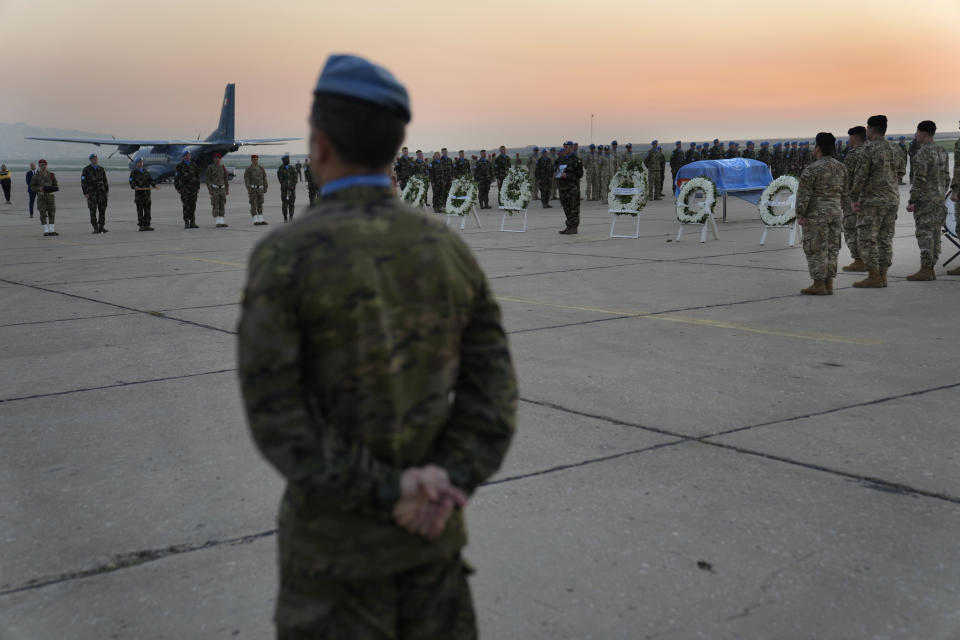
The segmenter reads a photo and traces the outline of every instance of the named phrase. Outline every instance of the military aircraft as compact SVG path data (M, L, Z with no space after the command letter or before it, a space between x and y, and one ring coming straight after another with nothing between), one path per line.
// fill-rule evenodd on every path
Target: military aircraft
M238 150L240 146L278 144L298 140L302 138L277 138L235 139L235 83L226 84L218 128L204 140L155 140L31 137L26 139L49 141L83 143L97 145L117 145L117 152L127 156L132 170L137 160L142 159L145 168L158 182L173 176L176 166L182 159L183 154L189 150L193 161L202 168L212 163L214 154L218 153L222 156Z

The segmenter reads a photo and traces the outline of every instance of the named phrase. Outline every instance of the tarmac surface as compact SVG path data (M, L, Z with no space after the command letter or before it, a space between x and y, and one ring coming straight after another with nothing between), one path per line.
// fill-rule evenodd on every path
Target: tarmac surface
M639 239L609 239L611 215L597 203L585 203L579 236L558 236L563 211L532 205L527 233L499 233L500 212L485 211L462 232L489 276L501 303L519 376L521 398L517 436L502 470L467 506L471 537L465 556L479 568L472 582L484 639L628 638L795 638L954 639L960 637L960 364L956 342L960 281L938 266L936 282L904 281L920 265L911 216L901 207L888 289L853 290L858 274L840 274L832 298L798 295L810 282L801 248L788 246L786 230L773 230L763 247L757 208L734 198L718 239L701 244L694 228L679 241L670 196L642 212ZM228 229L214 229L206 198L199 198L197 230L183 230L177 196L169 184L154 193L154 233L138 233L125 174L113 173L106 235L92 235L77 173L61 176L55 237L42 237L39 219L27 219L22 192L0 217L0 639L270 638L276 583L274 526L281 481L256 452L247 433L235 373L235 329L247 255L256 241L281 225L277 184L267 193L266 227L252 227L242 186L235 184L227 205ZM623 218L617 232L627 233L633 220ZM941 263L956 251L946 242Z

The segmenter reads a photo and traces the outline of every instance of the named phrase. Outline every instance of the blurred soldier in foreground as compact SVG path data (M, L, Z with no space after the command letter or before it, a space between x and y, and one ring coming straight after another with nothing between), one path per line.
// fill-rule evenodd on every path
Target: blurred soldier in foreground
M211 200L212 214L217 228L225 228L229 226L225 221L225 208L226 198L229 193L229 184L226 177L226 169L221 163L221 154L215 153L213 157L213 163L208 166L205 172L205 179Z
M82 170L81 181L82 192L86 199L90 215L90 221L93 228L93 235L108 232L105 228L105 212L107 205L109 189L106 172L98 163L98 158L96 154L90 154L89 159L90 163Z
M467 540L462 510L472 492L498 469L514 431L517 394L513 369L497 303L475 258L459 237L394 197L387 172L411 115L405 90L389 72L353 56L330 56L317 84L311 118L311 167L324 187L320 204L295 223L268 236L252 252L238 331L238 372L250 429L260 451L287 481L278 526L280 589L275 612L278 639L476 639L476 620L467 578L471 570L460 554Z
M561 234L573 235L577 234L580 220L580 181L583 175L583 167L580 158L574 151L572 141L564 142L563 151L555 162L555 175L558 185L560 200L566 219L566 228L558 232Z
M853 283L855 288L881 288L886 286L886 273L892 262L892 243L899 204L899 194L897 173L900 165L899 152L883 138L887 127L887 118L883 114L869 117L867 124L867 142L858 159L857 168L850 187L850 199L858 220L858 247L861 258L868 268L869 274L866 279Z
M918 123L916 138L920 146L914 157L916 168L907 208L914 216L917 242L920 250L921 262L920 270L906 277L908 281L931 281L936 279L934 269L939 258L941 247L941 231L947 214L945 200L949 188L950 180L947 151L934 142L936 127L934 122L926 120Z
M136 158L135 167L131 172L129 178L129 184L134 193L134 199L137 215L139 231L153 231L154 229L151 225L151 211L152 203L151 190L157 188L155 182L150 173L143 169L143 158Z
M263 208L264 198L268 188L266 173L263 167L259 165L259 160L258 155L254 154L250 156L251 164L245 169L244 176L244 184L247 190L250 207L250 214L253 220L254 225L265 225L269 224L263 218Z
M845 166L832 157L836 147L835 137L830 133L822 132L817 134L813 156L815 161L801 173L796 199L796 213L798 222L803 228L803 248L807 258L809 272L814 283L800 292L806 295L831 295L833 291L833 281L837 272L837 260L840 246L842 203L846 193L847 176Z
M48 172L46 159L39 159L39 170L33 176L31 182L31 190L37 194L37 204L40 220L43 227L43 236L58 236L54 226L56 209L55 202L55 192L59 189L56 175L52 172Z
M292 220L294 216L296 195L296 186L298 179L296 170L290 163L289 153L285 153L282 157L282 163L277 172L278 181L280 186L282 205L282 212L284 221Z
M849 141L847 150L843 162L847 172L847 195L844 199L843 204L842 228L845 242L854 261L850 264L843 267L844 272L866 272L868 268L861 258L858 239L858 214L853 210L849 195L850 189L857 169L859 154L863 151L866 134L866 129L862 126L855 126L848 130Z
M536 165L536 179L542 205L542 208L553 208L549 203L551 197L553 176L553 162L548 155L548 151L545 147L541 152L541 156Z
M481 156L477 161L474 167L474 178L478 184L478 198L480 209L487 209L491 208L489 204L489 192L493 178L493 168L489 160L487 159L485 150L481 150Z
M191 162L191 152L185 151L181 162L176 166L174 176L174 186L181 198L184 224L184 229L194 229L199 228L195 220L196 201L200 186L199 170L195 164Z

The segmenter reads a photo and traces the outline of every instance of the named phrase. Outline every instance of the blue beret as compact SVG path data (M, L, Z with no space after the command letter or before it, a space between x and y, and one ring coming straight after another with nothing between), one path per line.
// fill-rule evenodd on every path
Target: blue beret
M97 157L96 153L92 153L88 156L88 160L90 160L94 158L95 157Z
M750 145L754 144L754 142L752 141L747 141L747 144Z
M714 139L713 142L716 143L720 141L718 139Z
M563 146L572 146L575 144L571 141L567 141L563 143Z
M290 156L289 152L284 152L281 157L282 158L289 158Z
M594 144L591 143L589 146L590 149L594 149L596 148Z
M682 143L683 142L679 140L677 141L676 141L675 145L681 145Z
M616 140L613 140L611 143L611 145L613 145L618 144Z
M556 148L555 147L551 147L550 150L551 152L556 151Z
M892 141L893 139L893 137L887 137L888 142L889 141Z
M768 146L769 144L769 142L767 141L765 141L761 143L761 146Z
M657 145L658 143L659 142L655 139L650 143L653 145Z
M695 147L699 146L698 144L697 146L695 142L691 142L690 145L690 147Z
M903 135L899 136L900 141L901 140L904 140L905 138L905 136L901 136Z
M182 155L185 155L183 156L190 154L190 152L189 150L185 150Z
M387 70L360 57L351 55L330 55L317 81L314 94L324 93L348 96L369 102L387 109L399 112L408 123L411 118L410 102L406 88Z

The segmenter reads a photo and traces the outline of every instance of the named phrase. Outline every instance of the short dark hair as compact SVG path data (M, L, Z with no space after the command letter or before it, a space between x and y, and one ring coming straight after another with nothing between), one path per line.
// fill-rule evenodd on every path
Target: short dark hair
M879 133L884 134L886 133L888 121L886 115L875 115L868 118L867 125L872 128L876 129Z
M821 150L822 155L831 156L834 154L836 143L836 138L832 133L826 132L821 132L816 135L815 144Z
M936 126L934 122L929 120L925 120L920 122L917 126L917 130L922 132L927 133L932 135L936 133Z
M866 127L859 125L851 128L847 130L848 135L857 137L861 139L865 139L866 135Z
M338 94L316 93L311 114L311 125L316 129L324 132L330 140L336 152L344 162L370 169L379 169L391 163L405 136L405 121L401 114L383 108L370 102Z

